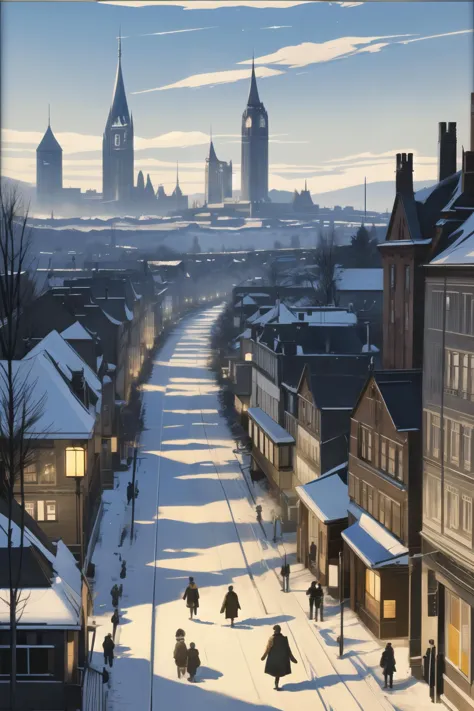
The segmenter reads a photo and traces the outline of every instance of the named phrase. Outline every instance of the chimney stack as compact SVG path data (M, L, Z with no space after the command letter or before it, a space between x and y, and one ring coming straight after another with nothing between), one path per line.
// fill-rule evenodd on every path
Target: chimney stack
M462 183L462 192L470 197L474 197L474 151L465 151L463 154Z
M456 163L457 144L456 129L456 123L453 123L439 122L439 182L456 173L457 164Z
M405 195L413 196L413 153L396 154L396 193Z

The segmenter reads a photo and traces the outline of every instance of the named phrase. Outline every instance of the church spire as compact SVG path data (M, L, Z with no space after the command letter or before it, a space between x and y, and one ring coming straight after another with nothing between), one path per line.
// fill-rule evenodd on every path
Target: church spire
M125 126L130 124L130 116L126 96L122 72L121 61L122 54L121 41L121 32L119 32L118 43L118 63L112 103L109 115L108 124L113 125Z
M261 104L259 97L256 78L255 71L254 56L252 56L252 62L251 83L249 95L247 106L257 106Z
M50 116L50 105L48 102L48 127L52 126L51 125Z
M176 177L176 187L179 187L179 163L177 160Z

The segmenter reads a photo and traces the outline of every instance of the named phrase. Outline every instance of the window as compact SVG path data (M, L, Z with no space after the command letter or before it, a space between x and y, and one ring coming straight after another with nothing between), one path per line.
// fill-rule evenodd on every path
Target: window
M460 427L459 423L455 422L451 422L450 435L450 454L451 462L458 464L459 463L460 447Z
M458 530L459 526L459 495L458 490L451 486L449 484L446 488L447 511L448 527L453 530Z
M252 126L252 118L249 116L248 116L245 123L245 127L247 128L251 128Z
M380 615L380 576L370 569L366 569L365 594L365 603L366 609L378 618Z
M429 313L429 325L431 328L439 330L443 328L443 291L433 290L431 293L431 307Z
M463 397L467 397L469 390L469 356L466 354L462 354L462 373L461 388Z
M410 266L406 265L405 268L405 289L408 293L410 290Z
M49 501L39 500L35 502L28 502L28 509L25 502L25 510L27 510L30 515L38 521L57 521L56 505L56 501Z
M120 145L120 136L119 134L115 134L114 139L114 145L117 147L121 146Z
M33 518L35 518L35 503L31 501L27 502L25 501L24 507L26 512Z
M247 352L246 354L245 352L245 361L248 362L252 361L252 354L251 352Z
M390 287L393 291L394 290L396 285L396 268L395 264L391 264L390 267Z
M440 454L440 443L441 439L440 434L440 417L437 415L431 414L431 431L432 453L435 458L439 458Z
M37 473L36 462L34 461L24 468L24 483L37 483Z
M379 520L382 525L386 524L385 523L385 496L379 492Z
M289 446L280 446L279 449L279 468L286 467L291 467L291 452Z
M387 442L385 438L381 438L380 447L380 467L382 471L386 472L387 470Z
M17 676L54 676L54 646L50 645L32 646L19 644L17 647ZM0 645L0 677L9 675L11 668L11 654L10 647L5 645Z
M360 431L360 457L368 462L372 462L372 431L365 427L361 426Z
M469 496L463 494L462 499L462 530L467 534L472 535L472 498Z
M262 116L260 116L259 121L259 127L261 128L265 128L266 124L265 118Z
M469 392L471 399L474 399L474 357L472 354L470 357L470 385Z
M373 487L367 484L367 509L368 513L373 514Z
M471 611L470 606L458 597L449 591L446 591L445 604L446 628L446 637L447 641L446 650L447 659L466 676L470 679L470 653Z
M384 619L396 619L396 600L383 600L383 615Z
M393 502L392 509L392 525L391 530L397 537L401 537L401 509L400 504Z
M424 517L439 523L441 522L441 481L435 477L425 473L424 486Z
M451 332L460 332L459 323L459 298L460 294L457 292L448 292L446 296L446 331Z
M388 447L388 473L394 477L396 470L396 446L390 443Z
M56 455L54 449L41 449L38 453L38 483L41 485L52 484L56 484Z
M399 446L398 448L397 446L397 463L396 478L400 480L401 482L403 479L403 448Z
M469 472L471 471L472 442L472 428L470 427L463 426L463 465L465 470Z

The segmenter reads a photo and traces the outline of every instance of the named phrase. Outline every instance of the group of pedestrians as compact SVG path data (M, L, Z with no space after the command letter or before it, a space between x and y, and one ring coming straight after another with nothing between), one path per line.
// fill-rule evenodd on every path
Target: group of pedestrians
M188 673L188 680L194 683L196 680L196 673L200 665L199 651L195 648L195 643L191 642L188 649L185 640L185 632L181 628L177 630L175 635L176 641L173 655L177 669L178 680L185 676L186 672Z

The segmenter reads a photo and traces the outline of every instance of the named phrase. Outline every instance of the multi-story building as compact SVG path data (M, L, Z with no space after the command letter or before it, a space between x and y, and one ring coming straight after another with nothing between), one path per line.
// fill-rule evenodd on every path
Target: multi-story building
M232 160L228 163L224 161L220 161L217 157L212 139L211 138L208 157L206 158L205 175L205 200L206 204L216 204L223 203L225 199L232 199Z
M369 379L352 413L348 467L349 527L341 534L347 546L346 564L350 574L350 604L370 630L381 639L407 637L419 639L420 614L409 616L409 592L419 600L419 590L412 589L420 580L409 576L408 556L419 554L421 544L419 534L421 526L421 370L375 371Z
M63 187L62 162L62 149L52 131L49 118L48 121L48 127L41 141L36 150L36 186L38 202L44 205L54 206L55 202L59 200Z

